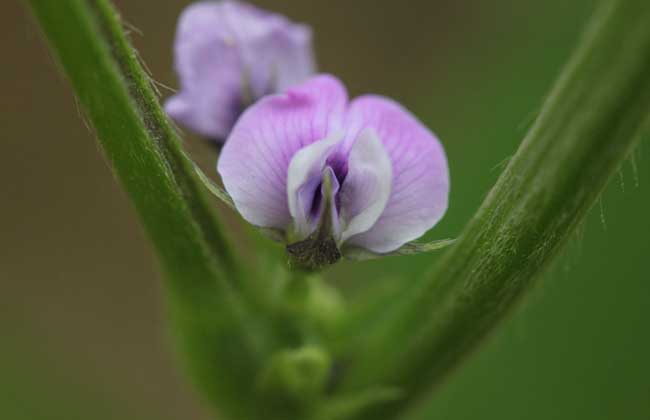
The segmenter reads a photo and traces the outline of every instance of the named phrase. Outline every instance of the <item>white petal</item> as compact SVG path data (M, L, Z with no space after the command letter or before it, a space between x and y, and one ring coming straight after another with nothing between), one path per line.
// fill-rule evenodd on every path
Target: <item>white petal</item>
M331 232L334 238L338 241L341 235L340 228L340 222L338 213L335 202L336 202L336 197L340 189L340 185L334 171L331 166L326 166L322 175L322 184L321 189L322 201L320 214L320 218L325 217L331 217ZM331 205L329 214L324 213L327 201ZM329 183L330 188L326 188L326 179Z
M296 230L299 235L305 237L311 233L312 228L308 216L314 194L321 182L323 170L327 160L337 144L342 140L343 136L342 132L335 132L324 139L313 143L297 152L290 161L287 179L287 189L289 210L294 221Z
M340 240L344 241L353 236L367 231L376 223L387 205L391 193L392 177L392 167L390 158L374 129L366 129L359 135L351 149L348 161L348 172L341 190L341 217L344 229Z

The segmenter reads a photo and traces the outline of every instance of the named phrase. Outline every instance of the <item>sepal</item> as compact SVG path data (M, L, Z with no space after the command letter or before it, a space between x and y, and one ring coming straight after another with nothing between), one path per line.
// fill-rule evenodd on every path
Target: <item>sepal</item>
M411 255L435 251L445 248L453 244L457 240L453 239L444 239L428 242L409 242L396 250L391 252L382 254L373 252L362 248L351 246L344 247L342 251L343 256L349 260L362 261L376 259L391 256L398 256Z

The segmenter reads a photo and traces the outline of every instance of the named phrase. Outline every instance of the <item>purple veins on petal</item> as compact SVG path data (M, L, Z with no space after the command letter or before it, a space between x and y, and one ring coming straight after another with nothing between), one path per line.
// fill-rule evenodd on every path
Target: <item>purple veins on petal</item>
M246 106L267 94L283 92L290 86L303 81L313 74L315 69L312 47L312 35L309 27L291 22L283 16L264 11L246 3L234 0L202 1L188 6L181 15L177 29L174 47L175 68L179 78L180 91L166 102L165 110L172 119L195 132L212 139L225 139L239 116Z
M385 97L366 95L349 102L344 86L334 76L318 75L284 93L265 97L246 111L234 127L219 158L218 171L239 212L253 225L284 230L296 241L304 240L318 229L324 217L332 217L331 233L339 246L347 244L378 253L388 253L421 236L442 218L448 205L449 177L445 152L435 135L399 104ZM332 204L330 215L323 212L325 198ZM322 188L326 176L331 189Z

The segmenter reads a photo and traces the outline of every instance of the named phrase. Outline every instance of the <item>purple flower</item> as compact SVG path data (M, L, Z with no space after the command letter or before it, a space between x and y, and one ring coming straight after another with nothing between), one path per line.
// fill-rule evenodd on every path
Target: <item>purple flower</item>
M422 124L398 103L380 96L366 95L349 102L345 88L339 80L329 75L318 75L283 94L268 96L246 110L233 129L222 151L218 164L219 173L238 210L248 222L261 227L280 229L288 235L289 242L309 239L324 225L339 249L343 245L366 249L375 253L388 253L421 236L441 219L448 206L449 178L445 153L437 138Z
M303 81L315 72L310 28L290 22L283 16L266 12L245 3L233 0L199 2L187 7L180 17L175 40L175 65L180 81L180 92L168 100L165 105L166 112L177 122L204 136L216 140L224 140L238 117L246 106L267 94L281 92L290 86Z

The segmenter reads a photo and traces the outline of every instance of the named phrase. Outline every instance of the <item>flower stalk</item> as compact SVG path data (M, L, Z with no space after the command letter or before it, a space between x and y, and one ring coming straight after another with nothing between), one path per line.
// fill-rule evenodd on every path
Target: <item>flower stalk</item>
M160 107L149 77L138 62L137 55L126 39L119 17L107 0L31 0L30 4L51 46L70 81L83 108L92 122L99 141L117 176L131 198L143 224L157 251L167 282L174 324L195 379L206 394L222 412L234 418L251 417L248 393L255 385L255 377L276 345L268 322L254 310L251 304L252 297L241 264L237 263L218 224L191 162L183 153L177 136Z

